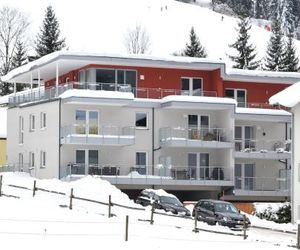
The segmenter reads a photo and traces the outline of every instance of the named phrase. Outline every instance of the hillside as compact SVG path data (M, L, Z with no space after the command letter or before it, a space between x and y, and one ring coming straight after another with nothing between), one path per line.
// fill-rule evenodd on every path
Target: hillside
M66 38L68 48L72 50L94 52L126 53L124 45L124 35L128 29L138 23L144 25L150 35L151 43L151 54L162 56L169 55L184 48L188 38L190 28L194 26L196 32L200 38L201 42L205 47L211 59L222 59L229 62L228 55L232 53L227 45L234 42L236 37L236 18L225 16L222 22L222 15L207 8L171 0L114 0L110 1L104 0L86 0L83 7L81 2L74 2L53 0L49 1L42 1L28 0L24 3L17 0L2 0L0 5L5 4L19 8L23 11L28 14L32 23L32 38L37 33L44 17L44 9L50 3L54 8L60 23L62 33ZM262 28L257 26L253 26L251 34L251 40L256 45L258 53L258 58L263 58L270 33ZM300 57L300 42L296 41L298 52ZM33 4L36 8L32 9Z

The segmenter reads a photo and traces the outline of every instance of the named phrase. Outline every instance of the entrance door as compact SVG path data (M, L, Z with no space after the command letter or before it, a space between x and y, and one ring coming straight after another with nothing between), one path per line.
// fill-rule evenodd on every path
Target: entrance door
M209 154L207 153L189 153L188 156L188 162L189 174L191 179L208 179L209 175Z
M202 79L200 78L181 78L181 95L199 96L203 95L202 94Z
M86 150L76 150L76 164L73 171L71 171L75 173L73 174L83 174L87 175L89 172L89 168L97 168L99 163L99 154L98 150L88 150L84 149Z
M244 188L245 186L245 190L253 190L254 188L254 164L245 164L244 167L245 183Z
M188 125L189 135L189 139L195 139L193 140L201 139L201 135L202 136L208 132L209 126L209 117L205 115L188 115Z

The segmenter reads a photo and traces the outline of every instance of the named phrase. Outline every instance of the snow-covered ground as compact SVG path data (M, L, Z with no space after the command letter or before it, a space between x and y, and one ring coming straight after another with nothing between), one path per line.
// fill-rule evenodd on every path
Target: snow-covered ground
M192 26L194 26L195 30L206 50L210 59L222 59L230 64L228 54L235 53L227 46L236 40L237 19L214 12L208 8L202 7L196 5L183 3L173 0L96 0L75 1L45 0L38 1L34 0L1 0L0 6L7 5L19 8L27 14L32 24L31 29L31 37L34 40L42 23L46 6L50 4L54 7L55 12L60 22L61 34L66 37L66 42L69 49L75 51L99 52L118 53L122 54L127 52L124 45L124 36L129 28L131 28L138 23L144 26L149 34L151 42L150 53L154 55L162 56L169 55L184 49L185 45L189 38L189 33ZM265 56L265 50L270 36L270 32L264 29L264 25L254 25L251 31L251 42L256 46L258 54L257 60ZM298 40L296 46L300 56L300 43ZM256 20L254 24L260 24Z
M34 179L23 173L3 173L3 193L22 197L18 199L0 196L0 244L8 249L70 249L74 250L84 248L91 249L99 249L103 248L116 249L194 249L198 248L223 249L290 249L289 245L295 245L296 239L294 235L279 237L271 232L266 234L258 233L251 228L248 232L249 237L245 240L240 236L219 234L201 231L197 233L192 232L194 221L189 219L158 215L154 214L154 224L150 226L150 208L146 207L146 211L130 210L113 206L111 212L117 216L108 219L108 206L73 200L73 210L68 210L70 189L74 188L74 195L101 201L108 202L108 195L112 195L112 201L124 205L141 208L115 187L103 180L89 176L73 182L64 182L57 180L37 180L37 187L68 193L66 196L53 194L37 191L35 197L32 197L32 191L9 187L8 184L20 185L32 189ZM197 226L201 229L211 230L228 233L232 232L227 228L219 226L212 226L199 222ZM129 214L129 241L125 242L125 216ZM239 235L242 232L234 232Z

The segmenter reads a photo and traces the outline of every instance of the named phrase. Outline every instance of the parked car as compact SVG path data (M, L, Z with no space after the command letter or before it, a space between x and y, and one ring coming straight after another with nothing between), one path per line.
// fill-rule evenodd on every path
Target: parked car
M211 225L215 225L217 224L233 228L235 227L239 227L243 226L244 221L244 217L236 207L232 203L218 200L199 200L195 205L192 214L193 218L197 213L198 220L203 221ZM245 222L247 227L251 225L249 218L245 216Z
M183 206L183 204L179 201L177 197L171 194L170 194L163 190L146 189L142 191L136 200L136 203L146 206L154 204L155 209L162 209L166 211L167 212L171 212L174 214L182 214L186 216L190 216L191 214L189 210Z

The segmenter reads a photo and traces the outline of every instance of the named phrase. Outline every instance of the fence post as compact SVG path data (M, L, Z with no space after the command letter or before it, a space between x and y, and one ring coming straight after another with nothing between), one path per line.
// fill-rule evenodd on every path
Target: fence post
M129 217L130 216L126 215L126 219L125 232L125 241L128 241L128 231L129 221Z
M111 215L111 195L109 195L108 209L108 216L110 219Z
M35 196L36 188L36 180L34 180L33 189L33 198Z
M194 221L194 227L193 232L198 233L199 231L198 227L197 229L198 214L198 210L196 209L195 208Z
M152 205L151 212L151 216L150 223L152 226L154 222L153 218L154 216L155 206L155 202L153 202Z
M246 228L246 217L247 216L243 215L243 239L246 240L247 239Z
M0 198L2 195L2 183L3 177L4 176L0 175Z
M298 228L297 233L297 249L300 249L300 222L298 222L298 223L297 227L298 225L297 230Z
M70 198L69 209L72 210L72 206L73 194L73 188L71 188Z

